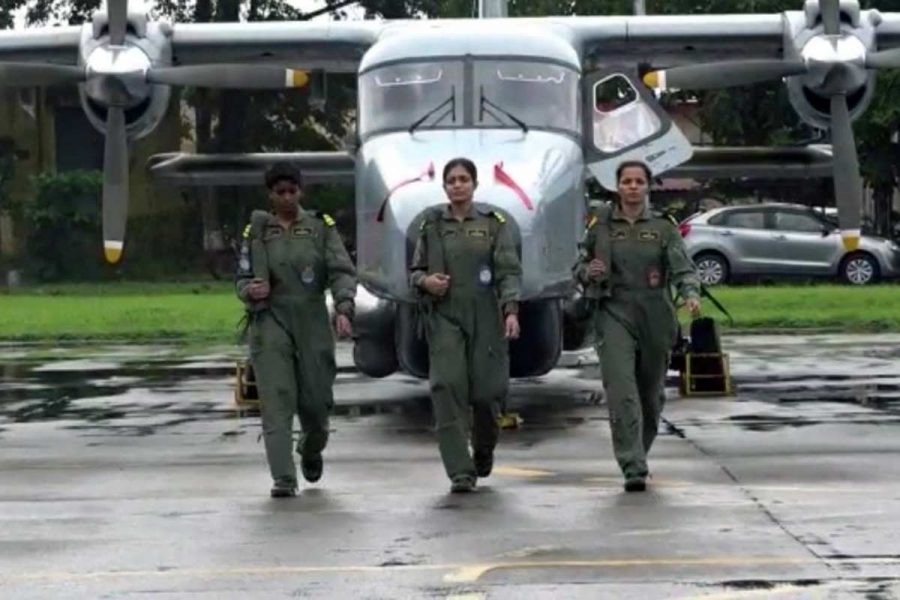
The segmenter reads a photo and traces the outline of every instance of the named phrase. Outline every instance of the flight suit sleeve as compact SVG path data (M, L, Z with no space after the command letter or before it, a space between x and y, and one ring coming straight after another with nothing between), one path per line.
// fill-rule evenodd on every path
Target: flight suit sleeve
M325 258L328 281L328 286L331 291L336 312L352 317L354 313L357 283L356 270L350 257L336 228L333 224L328 224L325 228L326 235Z
M685 299L700 297L700 281L693 263L688 255L683 240L675 227L669 226L667 230L666 255L667 266L669 271L670 282L675 285L681 297Z
M494 275L496 279L499 299L504 314L517 314L521 291L521 285L522 269L510 231L506 225L502 225L499 229L495 246L493 259L494 263Z
M251 301L247 293L247 288L252 280L253 276L251 253L251 244L250 231L251 225L248 223L243 232L238 260L238 264L235 276L235 286L237 297L249 307Z
M582 240L578 246L578 258L572 270L573 276L577 282L585 286L589 285L591 282L588 272L589 264L594 258L593 253L596 242L596 235L594 227L595 222L592 221L588 226Z
M414 296L421 297L425 295L425 290L421 288L421 283L428 274L427 252L426 229L427 225L423 224L418 237L410 266L409 283Z

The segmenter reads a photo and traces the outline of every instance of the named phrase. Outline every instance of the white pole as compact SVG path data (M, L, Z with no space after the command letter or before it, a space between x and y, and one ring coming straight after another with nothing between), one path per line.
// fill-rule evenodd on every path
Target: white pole
M646 15L646 11L645 0L633 0L634 12L635 15Z
M504 18L508 16L508 4L507 0L479 0L479 18Z

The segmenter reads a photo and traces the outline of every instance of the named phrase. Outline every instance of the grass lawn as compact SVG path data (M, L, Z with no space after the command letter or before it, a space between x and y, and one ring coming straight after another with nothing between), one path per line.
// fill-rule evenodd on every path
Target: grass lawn
M229 282L163 283L86 284L25 288L0 295L0 340L51 340L84 339L147 340L169 339L233 341L243 312ZM852 332L900 332L900 286L888 285L860 288L836 285L809 286L742 286L714 289L714 293L735 318L735 329L746 331L823 328ZM704 300L704 315L721 316L708 300Z

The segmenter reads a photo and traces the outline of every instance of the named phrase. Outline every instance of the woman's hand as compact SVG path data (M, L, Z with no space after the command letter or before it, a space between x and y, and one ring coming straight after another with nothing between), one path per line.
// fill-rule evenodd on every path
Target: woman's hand
M247 286L247 293L251 300L258 301L266 299L270 293L270 285L267 280L255 279Z
M685 306L690 313L693 317L699 316L701 309L701 304L698 298L691 297L685 300Z
M345 339L352 336L352 325L348 316L344 314L337 314L335 321L335 327L336 333L339 339Z
M435 273L425 277L422 281L422 285L427 292L433 296L442 297L446 294L450 284L450 276L443 273Z
M605 274L607 270L606 263L602 260L594 258L589 264L588 269L588 276L592 279L596 279Z
M517 315L518 314L512 313L505 316L505 338L513 340L518 339L520 332L520 327Z

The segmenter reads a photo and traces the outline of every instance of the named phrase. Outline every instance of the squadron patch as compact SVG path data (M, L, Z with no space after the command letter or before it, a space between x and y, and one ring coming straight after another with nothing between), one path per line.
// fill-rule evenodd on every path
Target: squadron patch
M638 237L640 241L658 241L660 238L659 232L650 230L641 230Z
M615 229L610 232L610 240L620 240L627 239L628 235L626 230L622 229Z

